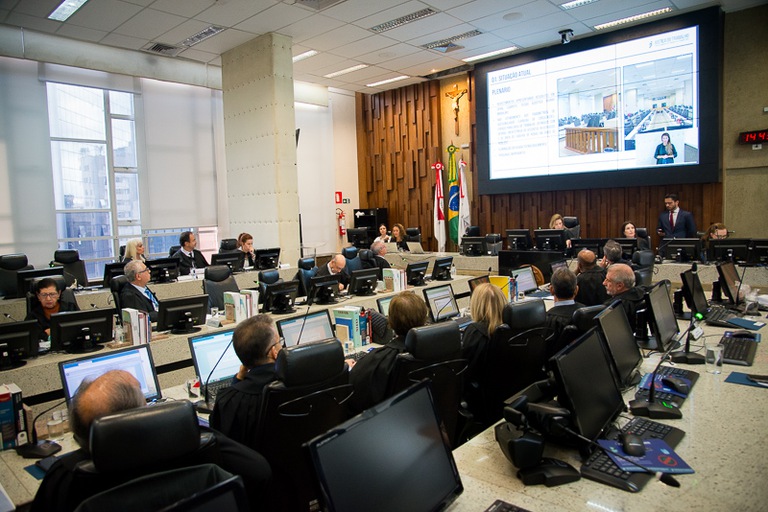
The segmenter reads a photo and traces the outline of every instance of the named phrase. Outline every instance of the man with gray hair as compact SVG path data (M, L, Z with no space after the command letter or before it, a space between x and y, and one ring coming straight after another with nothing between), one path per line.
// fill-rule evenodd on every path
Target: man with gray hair
M152 322L156 322L158 317L159 303L156 296L147 286L150 279L150 270L141 260L131 260L124 268L126 277L129 283L124 286L120 294L121 308L131 308L143 311L148 312Z
M385 243L381 242L374 242L371 246L371 251L374 257L374 262L378 268L382 270L386 268L391 268L391 264L383 257L387 254L387 249Z
M603 283L610 298L604 304L609 305L615 301L620 300L625 311L630 324L634 332L636 324L636 312L638 308L644 301L644 289L635 286L635 277L633 269L628 265L619 263L609 266L606 277Z
M346 264L346 257L341 254L335 254L328 263L328 264L318 268L317 276L324 276L339 275L339 290L342 291L349 285L350 277L345 270Z
M600 263L600 267L607 268L616 263L623 263L623 250L620 244L613 239L607 241L603 248L603 258Z

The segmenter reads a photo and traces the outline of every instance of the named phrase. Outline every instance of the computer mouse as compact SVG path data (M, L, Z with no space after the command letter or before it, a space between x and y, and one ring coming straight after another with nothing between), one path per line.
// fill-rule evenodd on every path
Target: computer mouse
M685 395L689 394L690 390L690 385L686 382L682 378L674 376L666 376L661 379L662 385L667 387L677 392Z
M631 433L622 433L619 439L622 444L622 450L627 455L637 457L642 457L645 453L645 449L643 439L638 435Z

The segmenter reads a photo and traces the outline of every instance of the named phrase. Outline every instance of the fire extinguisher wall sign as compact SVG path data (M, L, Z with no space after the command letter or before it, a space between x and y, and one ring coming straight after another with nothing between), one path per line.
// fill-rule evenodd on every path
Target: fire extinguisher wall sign
M339 231L339 236L346 236L346 227L345 212L341 209L337 207L336 212Z

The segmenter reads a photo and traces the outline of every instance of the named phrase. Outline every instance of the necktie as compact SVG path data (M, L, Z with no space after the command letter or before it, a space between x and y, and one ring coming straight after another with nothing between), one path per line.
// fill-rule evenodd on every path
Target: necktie
M158 304L157 300L147 287L146 289L145 287L144 292L144 293L151 302L155 311L159 310L158 309Z
M669 223L672 230L674 230L674 218L673 213L674 212L670 211L669 218Z

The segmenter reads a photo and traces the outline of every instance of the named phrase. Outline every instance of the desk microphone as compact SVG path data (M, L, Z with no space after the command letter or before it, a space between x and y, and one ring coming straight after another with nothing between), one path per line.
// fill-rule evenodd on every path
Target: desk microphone
M8 313L3 313L6 318L13 321L14 322L18 322L18 320L13 317L13 316Z
M208 389L209 382L216 368L232 344L234 338L230 338L230 340L222 353L212 368L206 379L203 392L204 396L204 400L197 401L194 405L196 411L209 414L213 412L214 404L209 402L209 387Z
M663 259L661 252L664 248L676 239L675 237L663 237L666 238L666 242L662 238L662 243L658 246L656 251L658 257ZM661 263L660 260L659 263Z
M442 312L447 306L451 305L452 301L448 300L444 305L439 308L435 315L434 322L436 323L439 321L440 315Z
M694 353L690 351L690 343L693 336L692 332L696 322L704 319L703 315L697 312L696 313L692 313L689 328L688 326L685 345L683 350L669 354L671 361L677 363L694 364L705 364L705 357L700 354Z
M37 437L36 422L42 415L65 403L66 399L50 407L37 415L33 420L31 427L31 438L29 443L15 447L16 453L24 458L34 458L41 459L52 455L59 452L63 448L59 444L49 440L38 441Z

